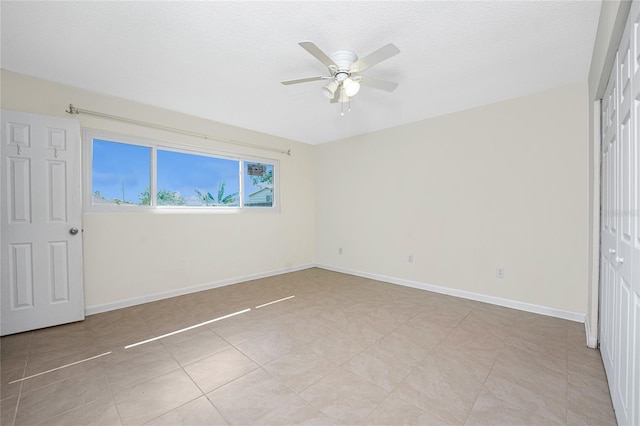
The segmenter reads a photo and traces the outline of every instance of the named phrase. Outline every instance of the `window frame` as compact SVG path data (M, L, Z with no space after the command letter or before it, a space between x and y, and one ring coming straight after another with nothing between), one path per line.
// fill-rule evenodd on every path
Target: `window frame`
M159 141L89 129L84 129L82 138L83 158L83 206L86 213L98 212L179 213L234 213L269 212L280 213L279 166L279 160L271 158L260 157L226 152L205 147L164 141ZM157 205L157 150L161 150L238 161L239 195L239 206L167 206ZM145 147L150 149L150 194L153 194L149 205L132 205L128 204L112 205L96 205L92 204L93 186L93 143L94 139ZM272 206L245 206L245 194L244 169L247 163L260 163L269 165L273 167L273 195Z

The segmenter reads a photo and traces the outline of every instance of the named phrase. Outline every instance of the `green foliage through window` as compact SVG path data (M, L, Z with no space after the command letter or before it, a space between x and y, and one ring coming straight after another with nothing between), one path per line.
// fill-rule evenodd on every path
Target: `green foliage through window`
M183 207L274 207L274 177L275 165L271 163L219 157L205 153L195 152L188 152L156 146L152 143L144 145L91 138L91 206L132 206ZM155 169L155 186L151 181L152 164ZM152 186L157 188L154 195L151 190Z

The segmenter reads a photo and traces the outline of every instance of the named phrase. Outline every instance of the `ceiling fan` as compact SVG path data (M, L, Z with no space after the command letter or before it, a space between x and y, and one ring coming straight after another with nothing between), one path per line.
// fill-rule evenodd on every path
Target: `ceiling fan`
M298 44L306 50L328 68L330 75L311 77L293 80L283 81L282 85L288 85L321 80L329 80L328 84L322 88L323 94L333 103L341 103L350 102L350 99L358 93L361 84L390 92L396 89L397 83L360 75L361 72L401 52L394 44L388 44L361 59L354 53L350 51L336 51L328 56L311 41L303 41Z

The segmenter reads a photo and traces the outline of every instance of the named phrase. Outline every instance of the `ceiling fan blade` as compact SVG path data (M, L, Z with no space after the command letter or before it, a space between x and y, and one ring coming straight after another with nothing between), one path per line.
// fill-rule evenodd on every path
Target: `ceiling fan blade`
M360 59L350 66L350 70L353 72L359 72L364 70L383 61L400 53L400 51L395 45L390 43L377 50L363 58Z
M282 83L280 84L287 85L302 83L308 82L321 80L325 78L326 77L320 76L316 76L318 77L312 77L299 79L284 81L280 82Z
M309 52L312 55L326 66L328 67L332 66L337 67L335 63L322 51L311 41L304 41L299 43L299 45Z
M382 90L390 92L394 90L398 87L398 83L392 82L371 77L367 76L363 76L360 82L361 84Z

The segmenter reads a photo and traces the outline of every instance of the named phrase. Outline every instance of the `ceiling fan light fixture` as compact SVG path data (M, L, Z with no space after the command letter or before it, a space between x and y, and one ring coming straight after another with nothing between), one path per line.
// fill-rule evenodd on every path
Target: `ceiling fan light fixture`
M350 102L350 97L346 94L346 90L342 86L337 102L341 103L345 103Z
M338 87L338 83L334 80L331 81L331 82L322 88L322 93L323 91L324 96L330 99L334 99L335 93Z
M329 99L331 103L340 103L342 116L344 112L344 104L348 103L350 112L351 98L359 92L362 80L368 86L391 92L397 87L397 83L371 78L367 78L360 75L361 72L400 53L399 49L394 45L390 43L364 57L359 59L355 53L350 51L338 51L328 55L310 41L303 41L298 44L328 68L329 75L303 78L294 80L282 81L282 85L288 85L323 80L330 80L322 89L323 95Z
M352 97L356 95L360 89L360 83L350 78L348 78L343 81L343 86L345 90L345 93L347 97Z

